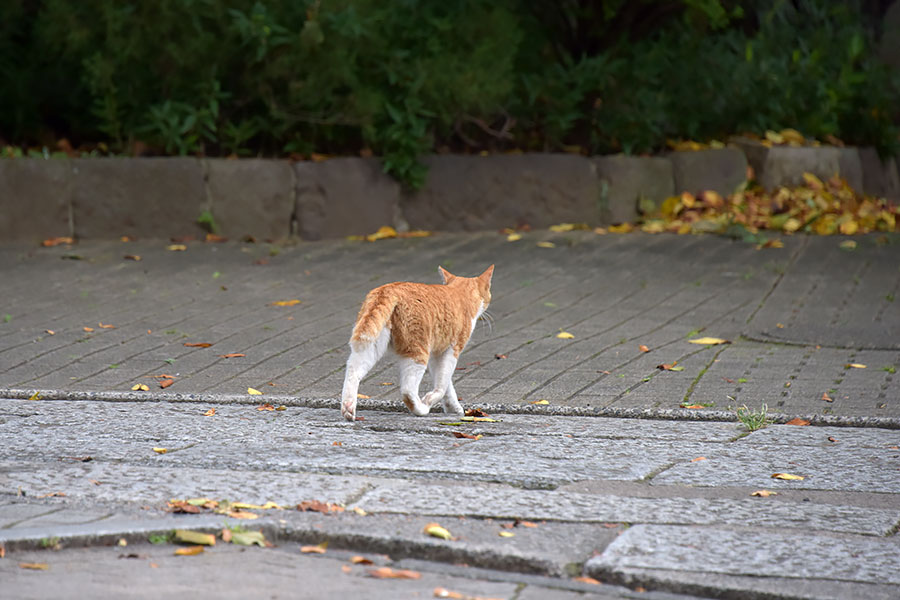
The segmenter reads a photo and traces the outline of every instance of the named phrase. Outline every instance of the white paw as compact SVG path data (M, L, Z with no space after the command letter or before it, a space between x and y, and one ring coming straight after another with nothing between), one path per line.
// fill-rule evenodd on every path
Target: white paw
M445 394L441 393L437 390L432 390L423 397L422 401L427 407L432 407L442 400Z
M344 418L349 421L356 421L356 402L353 400L345 400L341 406L341 413Z

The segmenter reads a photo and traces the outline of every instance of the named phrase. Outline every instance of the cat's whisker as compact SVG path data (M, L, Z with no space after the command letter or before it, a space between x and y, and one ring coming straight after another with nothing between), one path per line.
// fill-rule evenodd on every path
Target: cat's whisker
M486 328L488 331L488 336L492 335L493 331L493 327L494 317L485 311L482 314L479 319L482 321L482 329Z

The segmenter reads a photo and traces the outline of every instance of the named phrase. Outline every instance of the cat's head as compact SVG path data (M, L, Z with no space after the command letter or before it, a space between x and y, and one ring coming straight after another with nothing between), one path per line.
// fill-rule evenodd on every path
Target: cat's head
M472 286L477 292L483 303L483 310L487 308L491 300L491 282L494 269L494 265L491 265L480 275L476 277L461 277L454 275L442 267L437 267L445 285L451 284Z

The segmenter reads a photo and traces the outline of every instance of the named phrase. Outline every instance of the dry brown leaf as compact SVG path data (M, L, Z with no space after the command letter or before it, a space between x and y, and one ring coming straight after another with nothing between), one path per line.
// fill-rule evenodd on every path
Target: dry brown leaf
M787 473L775 473L770 477L782 480L803 480L806 478L803 476L795 475Z
M225 354L219 355L220 357L228 359L228 358L245 357L245 354L241 353L227 353L229 354Z
M353 564L370 565L375 564L371 560L362 556L357 555L350 558L350 562Z
M175 377L171 375L167 374L161 374L157 375L152 375L151 377L159 379L175 379Z
M387 567L380 567L380 568L368 570L368 575L375 578L384 579L421 579L421 574L415 571L402 569L394 569Z
M88 480L91 484L99 486L100 485L102 485L102 482L94 479L89 478Z
M595 585L600 585L603 583L598 580L588 576L580 576L582 577L577 577L572 580Z
M260 515L252 512L240 510L228 511L227 515L233 518L248 520L258 519Z
M342 442L339 441L335 441L331 444L334 446L342 446Z
M64 492L51 492L49 493L37 496L37 498L56 497L65 497L67 494Z
M213 233L207 233L205 237L205 242L210 243L220 243L227 242L229 238Z
M52 238L49 238L42 241L41 244L44 247L52 247L63 244L73 244L75 240L71 237L56 237Z
M351 567L348 565L342 565L341 568L342 572L347 573L349 573L348 574L352 572L352 567Z
M129 254L122 257L126 260L139 261L143 260L142 259L140 255Z
M544 399L539 399L541 400L532 401L528 402L531 404L540 405L547 405L551 403L548 400Z
M358 399L368 399L371 397L369 396L364 394L358 393L357 396Z
M693 404L691 405L682 405L681 408L690 409L701 409L706 408L701 404Z
M703 461L707 460L707 458L703 456L699 456L701 457L697 457L691 460L691 462L696 462Z
M472 408L465 411L465 416L479 417L483 417L485 418L491 416L483 411L479 409Z
M183 345L186 347L190 347L207 348L212 346L214 344L210 343L206 343L205 342L201 343L184 343Z
M34 570L42 570L44 571L49 570L49 565L46 563L27 563L23 562L18 564L19 567L23 569Z
M463 438L467 439L478 440L482 438L482 435L474 435L463 432L453 431L452 434L457 438Z
M174 554L178 556L192 556L200 554L204 552L204 547L200 545L191 546L182 548L175 549Z
M83 331L88 332L93 332L94 330L93 328L85 326L84 328L83 326Z
M5 558L6 554L5 544L0 543L0 559Z
M159 381L159 387L163 389L164 389L170 386L174 383L174 379L166 379Z
M506 354L495 354L495 359L499 360L508 358Z
M55 335L55 331L47 329L45 332L46 333L50 335Z
M639 348L640 351L646 353L646 352L650 352L650 348L645 345L640 345Z
M98 322L98 327L105 329L113 329L117 328L113 325L109 324L103 324L102 322Z
M329 514L333 512L343 512L345 509L341 506L335 504L314 500L307 500L299 503L296 507L298 511L310 511L319 512L323 514Z
M204 413L203 412L203 416L213 416L216 414L216 410L215 408L211 408Z
M785 423L786 425L801 426L806 426L810 425L810 421L803 419L798 417L790 420Z
M308 553L325 554L327 549L328 541L321 543L317 545L307 545L301 546L300 551L302 553Z
M221 537L223 542L227 543L231 542L233 535L232 530L226 527L221 530Z
M821 398L821 400L828 402L833 402L833 398L830 397L827 392L823 392L823 394Z
M751 493L750 495L756 497L767 497L777 495L777 492L763 489L762 490L758 490Z
M835 443L837 442L837 439L832 436L827 437L828 441Z

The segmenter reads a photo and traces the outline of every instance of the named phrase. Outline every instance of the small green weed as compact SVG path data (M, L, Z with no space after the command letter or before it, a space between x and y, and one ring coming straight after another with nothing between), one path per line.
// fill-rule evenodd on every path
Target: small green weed
M45 549L52 549L57 550L61 548L60 543L60 537L45 537L40 540L40 546Z
M768 407L764 403L758 411L753 411L744 405L736 409L736 414L739 421L745 426L747 430L752 432L765 427L772 422L767 413Z

